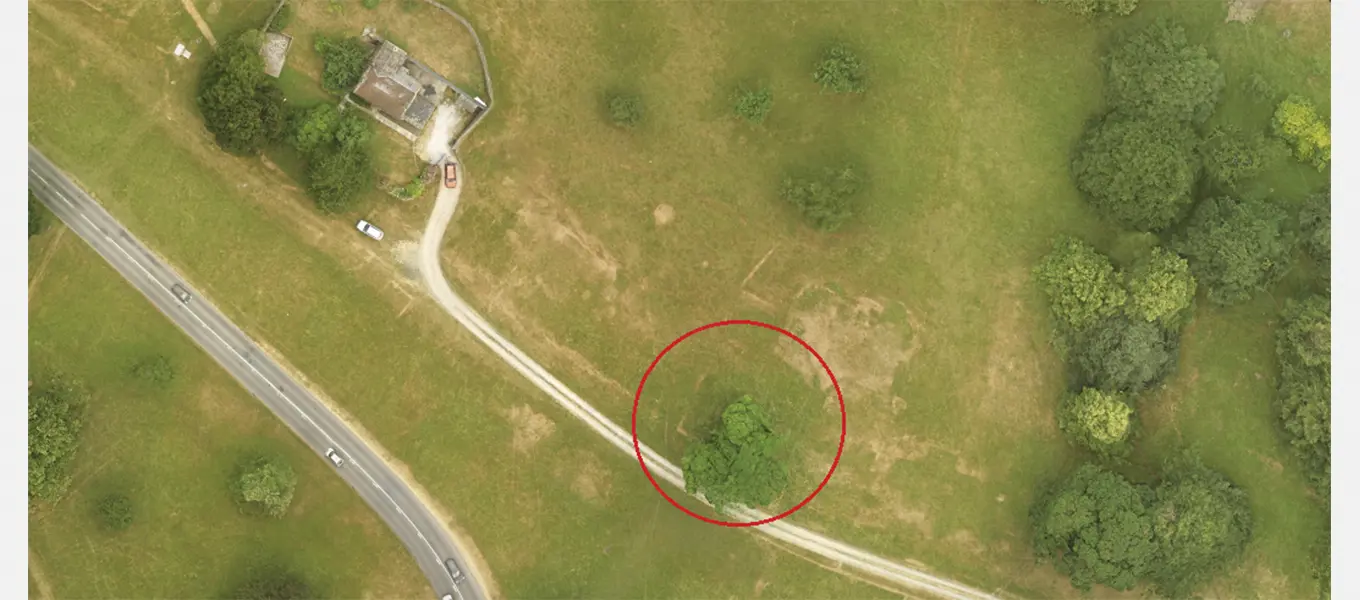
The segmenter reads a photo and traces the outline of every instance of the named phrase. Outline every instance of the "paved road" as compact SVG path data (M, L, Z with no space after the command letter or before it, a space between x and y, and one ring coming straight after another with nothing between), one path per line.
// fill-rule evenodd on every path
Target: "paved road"
M428 291L445 310L483 344L571 414L582 421L607 441L631 457L636 455L631 433L611 421L499 333L464 300L456 294L443 274L439 259L439 252L447 226L456 209L462 190L470 183L460 164L458 168L458 187L452 190L441 188L434 208L422 237L419 252L420 271ZM790 518L754 527L760 532L882 581L890 582L910 590L950 599L979 599L996 600L995 596L953 580L889 560L862 549L795 525ZM650 471L684 493L683 471L644 443L635 450L645 456ZM732 511L737 518L747 522L763 520L772 516L762 511L744 508Z
M142 245L109 214L31 145L29 149L29 189L74 232L87 242L126 279L296 433L328 466L330 462L322 454L332 447L345 459L337 473L378 513L410 551L439 598L448 593L463 600L482 600L486 593L469 569L470 564L438 521L405 483L338 418L267 356L249 338L179 276ZM468 578L457 585L443 563L453 557ZM170 289L177 283L193 294L189 303L181 303Z

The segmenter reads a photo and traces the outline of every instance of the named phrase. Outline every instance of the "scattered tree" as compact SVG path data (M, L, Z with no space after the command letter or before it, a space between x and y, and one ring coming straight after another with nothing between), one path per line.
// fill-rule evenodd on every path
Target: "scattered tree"
M1125 227L1140 231L1155 231L1167 228L1182 217L1193 201L1192 191L1199 174L1199 160L1196 155L1198 140L1193 130L1165 120L1128 119L1113 114L1092 126L1084 136L1072 167L1076 185L1090 203L1106 217Z
M275 517L283 517L292 501L297 482L297 477L291 466L278 457L255 457L248 461L240 468L232 486L235 497L244 513L260 513Z
M253 568L244 581L229 596L241 600L305 600L316 597L316 593L300 575L292 571L274 565Z
M826 91L837 93L863 93L867 86L867 73L862 61L853 51L843 44L836 44L826 50L814 70L813 79Z
M380 4L380 0L362 0L362 5L366 8L372 10L376 9Z
M1234 189L1237 184L1256 177L1276 156L1275 147L1262 133L1248 136L1231 126L1215 128L1206 138L1203 153L1205 172L1213 181L1226 189Z
M1153 248L1148 255L1136 263L1129 273L1128 286L1130 299L1128 310L1131 316L1149 322L1157 322L1173 329L1180 325L1183 317L1188 314L1196 293L1196 283L1186 260L1173 252L1159 246Z
M1060 429L1074 445L1090 450L1103 458L1120 458L1126 456L1130 449L1130 441L1133 430L1133 409L1121 394L1104 392L1093 388L1085 388L1079 393L1065 395L1059 410L1058 417Z
M1300 243L1303 249L1322 269L1324 279L1330 279L1330 233L1331 229L1330 210L1330 189L1308 195L1300 210L1299 221L1301 233Z
M1330 301L1327 296L1315 295L1301 301L1289 300L1281 313L1281 326L1277 331L1276 353L1281 373L1277 401L1277 406L1282 424L1291 445L1304 464L1308 475L1323 497L1330 497L1330 420L1331 356Z
M1173 369L1178 348L1175 335L1150 322L1119 315L1106 319L1093 327L1081 337L1075 352L1075 362L1083 377L1083 384L1108 392L1137 393L1163 380Z
M56 374L38 385L29 387L28 408L28 475L30 500L35 499L54 501L63 495L70 483L69 467L78 447L84 423L83 417L87 398L74 382Z
M1088 17L1100 14L1111 14L1125 16L1132 13L1138 5L1138 0L1037 0L1042 4L1056 4L1075 14Z
M273 79L263 72L264 64L258 52L262 42L261 33L255 30L249 30L237 37L227 40L216 49L206 65L197 100L207 128L213 135L218 145L226 151L242 155L256 153L268 143L281 138L284 127L283 95Z
M630 128L641 122L644 112L642 100L640 96L634 94L620 93L610 94L606 101L606 109L611 122L621 127Z
M1148 507L1154 497L1146 487L1132 484L1120 475L1087 463L1039 498L1031 511L1035 550L1039 557L1053 560L1059 569L1070 577L1074 587L1088 592L1095 583L1119 590L1130 590L1154 565L1157 549L1153 537L1153 520Z
M157 385L163 386L171 382L175 378L176 372L174 366L165 355L155 355L144 359L136 363L131 370L131 374L136 378Z
M1162 482L1158 486L1152 513L1154 537L1157 545L1157 559L1149 575L1158 592L1169 597L1183 597L1189 595L1196 586L1220 572L1229 561L1240 555L1252 535L1253 523L1246 493L1234 485L1223 475L1204 466L1197 457L1187 454L1174 459L1167 465Z
M31 191L28 194L28 237L34 237L43 231L46 226L46 208L39 202Z
M1072 237L1062 237L1054 241L1053 248L1035 269L1035 275L1048 298L1051 310L1062 331L1072 333L1083 331L1100 320L1118 313L1127 301L1127 293L1119 286L1119 276L1107 257L1088 244Z
M1217 62L1210 58L1205 47L1189 44L1182 26L1165 20L1161 20L1136 32L1112 50L1105 58L1108 101L1118 110L1134 117L1200 123L1206 121L1212 113L1224 84L1224 78Z
M1280 279L1289 268L1294 242L1292 234L1286 229L1287 215L1280 206L1262 197L1252 196L1241 200L1232 197L1208 198L1197 207L1184 234L1176 245L1179 252L1189 258L1191 268L1199 282L1207 287L1209 300L1223 306L1242 302Z
M131 525L134 517L133 505L131 499L122 493L111 493L100 497L95 504L95 515L98 521L106 530L114 532L125 530Z
M1275 133L1290 145L1296 158L1303 161L1312 163L1319 171L1325 169L1330 160L1330 135L1327 124L1307 99L1292 94L1278 105L1273 120L1273 128Z
M323 61L322 85L326 90L339 94L348 93L360 82L367 67L368 61L375 50L373 46L356 37L334 38L323 35L317 35L314 48L321 54Z
M734 108L737 115L751 123L756 124L762 123L772 108L773 100L773 94L769 86L756 89L742 89L737 95Z
M682 463L687 493L701 494L720 512L730 505L761 506L771 503L788 486L788 476L783 462L777 455L779 440L774 433L767 413L747 395L723 409L720 427L701 442L691 443L683 456Z
M780 194L784 200L794 205L817 229L827 232L835 231L854 214L853 198L863 187L863 180L855 167L848 164L839 168L824 168L818 177L786 177L782 183Z

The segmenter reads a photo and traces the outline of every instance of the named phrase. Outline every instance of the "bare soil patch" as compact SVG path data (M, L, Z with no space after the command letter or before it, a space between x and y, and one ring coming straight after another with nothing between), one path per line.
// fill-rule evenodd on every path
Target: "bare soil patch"
M540 442L552 434L556 427L554 422L543 414L536 412L526 404L511 408L505 413L514 428L512 447L516 452L527 453Z

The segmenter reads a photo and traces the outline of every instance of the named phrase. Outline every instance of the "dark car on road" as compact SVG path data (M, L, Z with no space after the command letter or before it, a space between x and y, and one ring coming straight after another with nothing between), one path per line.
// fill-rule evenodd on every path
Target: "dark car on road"
M457 565L454 559L450 558L446 560L445 565L449 572L455 583L460 583L464 581L465 577Z

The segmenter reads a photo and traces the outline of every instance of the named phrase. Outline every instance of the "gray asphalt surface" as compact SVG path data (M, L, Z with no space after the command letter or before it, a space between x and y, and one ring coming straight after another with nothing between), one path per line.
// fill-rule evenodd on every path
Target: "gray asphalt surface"
M436 598L449 593L460 600L483 600L486 593L469 569L469 563L445 530L409 487L336 416L265 354L250 339L178 275L141 244L108 213L31 145L29 149L29 189L126 279L296 433L327 465L332 465L323 452L333 447L345 462L336 472L379 514L408 549L432 585ZM457 585L443 563L453 557L467 578ZM178 283L192 295L190 302L182 303L171 290ZM328 541L319 539L313 542L322 545Z

